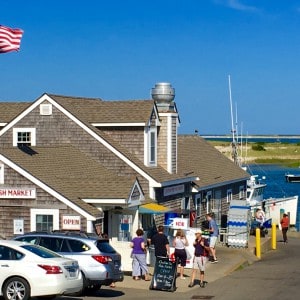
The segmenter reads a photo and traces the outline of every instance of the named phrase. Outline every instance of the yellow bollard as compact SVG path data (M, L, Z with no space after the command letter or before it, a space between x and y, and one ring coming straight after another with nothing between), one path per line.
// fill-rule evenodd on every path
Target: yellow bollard
M274 223L272 223L272 236L271 234L272 248L274 250L276 250L276 224Z
M260 228L256 228L256 256L259 258L261 258L261 243L260 232Z

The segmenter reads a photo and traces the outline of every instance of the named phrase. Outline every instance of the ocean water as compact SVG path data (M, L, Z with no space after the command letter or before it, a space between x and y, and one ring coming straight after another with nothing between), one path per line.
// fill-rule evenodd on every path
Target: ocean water
M286 182L285 177L286 173L296 174L300 174L300 168L288 168L283 166L271 164L256 164L247 166L247 172L253 175L258 175L260 179L263 175L267 178L261 182L268 184L265 189L264 198L268 198L273 197L277 198L280 197L285 197L297 195L299 196L298 203L297 214L296 227L299 232L300 228L300 183L290 183Z

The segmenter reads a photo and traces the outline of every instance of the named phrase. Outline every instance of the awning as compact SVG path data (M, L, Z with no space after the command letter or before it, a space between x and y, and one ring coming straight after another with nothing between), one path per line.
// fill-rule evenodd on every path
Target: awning
M154 203L149 203L147 204L146 204L139 206L139 213L148 214L161 214L166 213L170 211L171 211L171 209L162 205L161 205Z

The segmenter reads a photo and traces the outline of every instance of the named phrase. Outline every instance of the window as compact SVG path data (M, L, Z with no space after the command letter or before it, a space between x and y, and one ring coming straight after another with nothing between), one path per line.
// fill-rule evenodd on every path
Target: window
M13 146L25 145L32 146L36 146L36 132L35 128L13 128Z
M36 230L39 231L52 231L53 227L53 216L51 215L36 215Z
M201 195L199 194L198 193L195 197L195 202L196 216L198 219L201 215Z
M145 157L144 161L145 165L152 166L156 166L157 162L157 131L156 127L146 127L145 136L145 142L144 149Z
M189 210L190 208L190 201L189 197L185 197L184 199L183 197L181 204L181 208L184 210Z
M227 204L229 201L230 203L233 197L232 192L232 191L230 188L228 191L227 189Z
M154 132L150 132L150 163L155 163L156 159L156 141L155 134Z
M59 228L59 210L57 209L31 209L31 231L47 231L58 230Z
M0 184L4 184L4 164L0 163Z
M244 200L245 198L245 191L244 186L240 186L239 189L239 198L240 200Z
M88 251L90 250L90 247L82 242L78 240L69 239L68 242L71 249L71 252L76 252L78 253Z
M0 260L20 260L24 255L18 251L13 249L9 247L4 246L0 246Z

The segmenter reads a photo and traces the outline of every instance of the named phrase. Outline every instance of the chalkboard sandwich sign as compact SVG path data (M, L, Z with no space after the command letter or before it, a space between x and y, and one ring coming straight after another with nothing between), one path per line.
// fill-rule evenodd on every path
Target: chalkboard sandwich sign
M151 282L149 289L152 290L159 290L173 292L176 290L176 286L177 266L177 261L173 262L168 259L170 258L162 257L156 257L156 261L154 269L154 273Z

